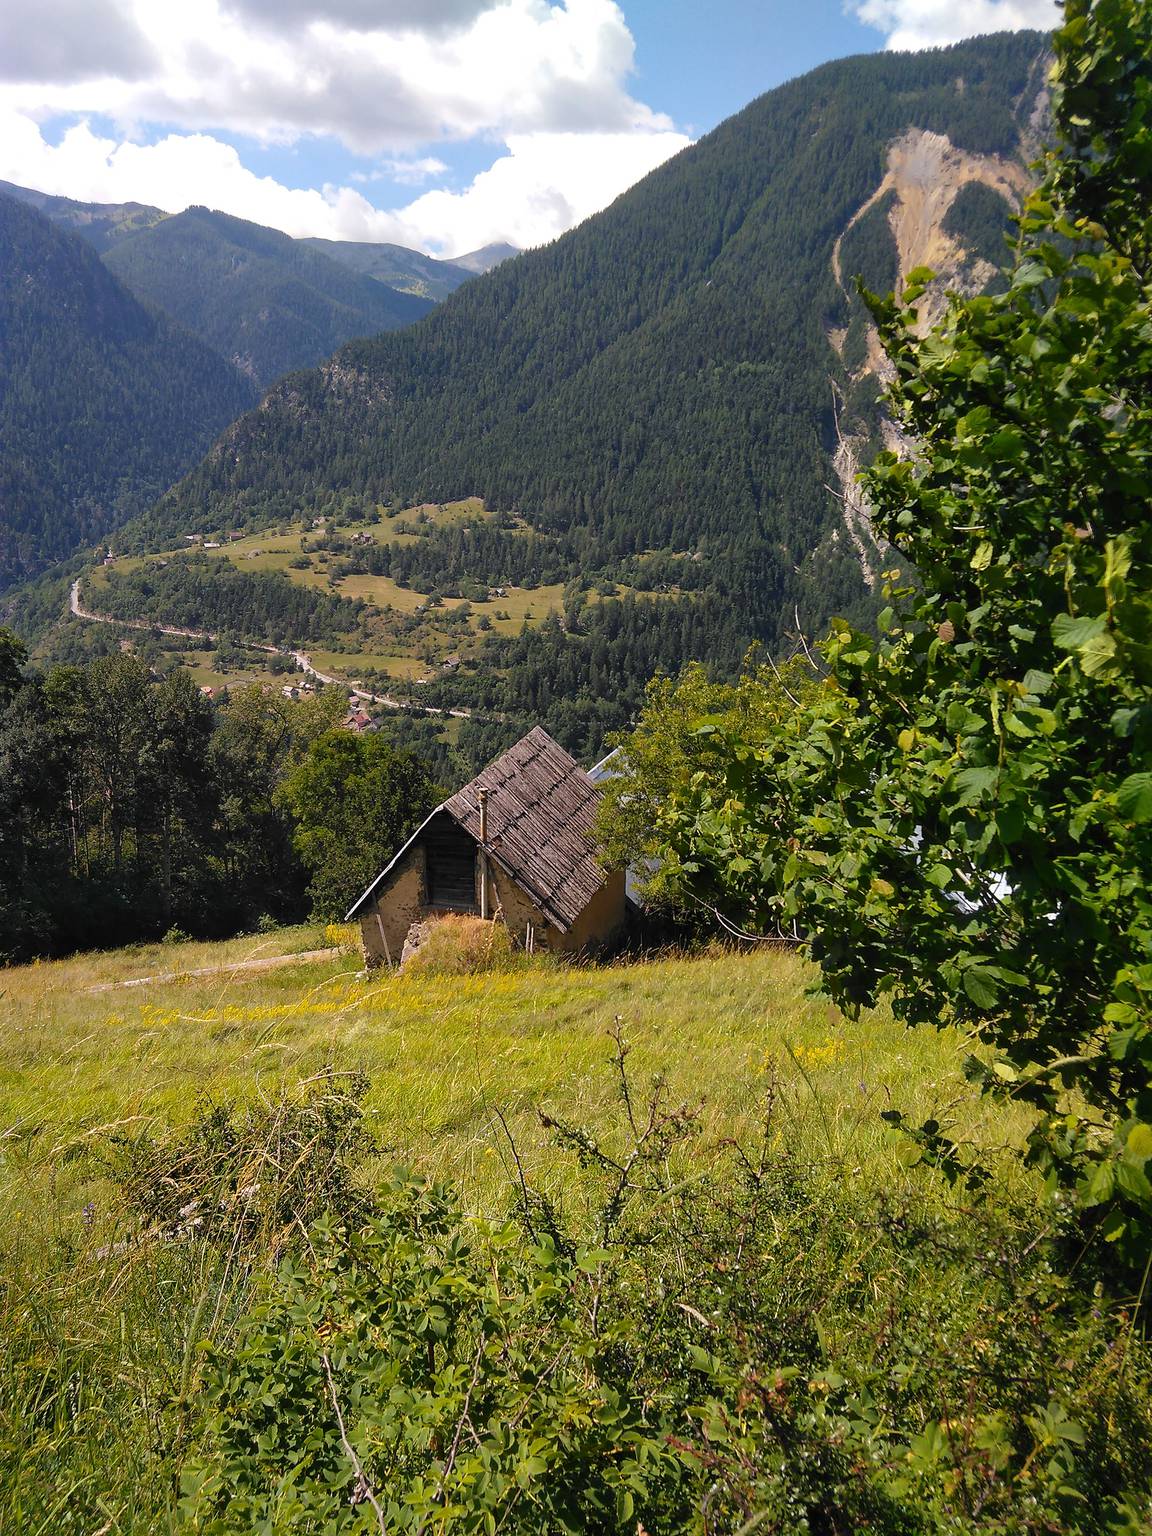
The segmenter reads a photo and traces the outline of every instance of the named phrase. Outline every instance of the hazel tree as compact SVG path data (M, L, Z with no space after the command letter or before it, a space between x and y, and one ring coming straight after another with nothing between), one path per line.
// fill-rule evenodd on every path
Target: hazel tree
M721 774L701 775L665 807L662 828L672 875L704 887L742 923L796 921L807 934L825 986L849 1012L888 996L897 1015L911 1024L962 1024L982 1043L968 1069L987 1091L1010 1094L1034 1110L1027 1155L1141 1266L1152 1237L1152 424L1152 7L1147 0L1069 0L1055 43L1053 106L1059 135L1040 188L1025 206L1007 292L952 301L940 325L919 336L913 308L932 274L914 271L902 302L869 300L895 374L889 405L915 449L908 455L881 454L865 478L876 529L917 571L916 585L893 585L876 635L837 623L823 649L828 680L772 741L754 744L730 735ZM939 1127L919 1131L928 1146Z

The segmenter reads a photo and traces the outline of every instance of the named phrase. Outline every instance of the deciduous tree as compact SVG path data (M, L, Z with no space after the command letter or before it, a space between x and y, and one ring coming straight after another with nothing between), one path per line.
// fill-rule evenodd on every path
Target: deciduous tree
M875 637L838 623L824 650L831 676L806 714L765 745L731 736L723 773L695 781L666 811L670 855L686 878L709 885L747 921L785 914L805 926L826 986L850 1009L887 997L909 1024L960 1022L982 1043L969 1068L986 1088L1009 1093L1035 1110L1029 1155L1142 1264L1152 1229L1152 863L1152 224L1152 7L1143 0L1070 0L1056 41L1055 110L1061 136L1040 191L1026 205L1009 286L1001 295L953 301L941 326L921 337L913 308L931 274L913 272L903 303L872 301L896 376L890 400L915 449L881 456L866 480L878 529L919 571L916 586L897 586Z

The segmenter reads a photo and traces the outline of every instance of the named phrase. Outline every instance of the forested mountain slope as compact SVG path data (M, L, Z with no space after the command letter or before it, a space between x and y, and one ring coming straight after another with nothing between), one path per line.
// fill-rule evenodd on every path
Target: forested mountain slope
M148 205L87 203L0 181L0 191L38 210L55 223L83 237L136 297L163 310L244 371L260 389L288 371L316 364L348 340L409 324L485 267L448 263L404 247L381 243L294 239L281 232L198 206L173 215Z
M459 263L438 259L408 248L384 243L330 240L317 237L307 237L300 242L351 269L401 292L438 301L443 299L477 274L474 270Z
M136 296L161 308L246 374L261 390L288 371L315 364L349 340L404 326L429 313L432 300L400 292L281 232L200 207L192 207L117 242L105 252L105 264Z
M832 257L839 241L842 277L864 269L887 284L896 278L900 255L882 197L891 147L909 132L936 135L962 158L1012 166L1006 180L1023 180L1022 134L1042 90L1040 34L994 36L926 54L874 55L830 64L763 97L550 247L525 254L460 290L416 328L348 346L320 370L287 378L140 527L138 540L356 500L440 501L472 492L527 519L541 536L534 545L553 574L580 579L658 551L681 564L687 587L722 600L703 628L716 652L729 656L754 637L778 645L796 606L809 624L862 598L861 564L828 485L835 447L834 380L851 398L868 346ZM513 528L479 548L465 540L426 548L424 577L448 583L465 571L495 580L524 560ZM685 614L672 620L667 603L651 623L675 625L677 640L643 658L674 665ZM699 614L686 629L699 638Z
M81 236L99 252L103 253L120 240L149 227L168 217L163 210L147 205L131 202L120 204L91 203L45 193L0 180L0 194L7 195L36 209L52 221Z
M462 258L459 263L439 260L414 249L378 242L336 241L307 236L292 243L318 251L354 271L373 278L398 292L439 300L473 276L515 252L513 247L489 247ZM127 237L174 217L161 209L137 203L111 204L86 202L0 181L0 191L32 206L57 223L81 235L102 254ZM278 232L255 225L270 235Z
M223 427L254 401L249 382L198 340L144 307L107 271L94 250L79 237L53 225L33 208L0 194L0 590L91 543L154 500L198 458Z

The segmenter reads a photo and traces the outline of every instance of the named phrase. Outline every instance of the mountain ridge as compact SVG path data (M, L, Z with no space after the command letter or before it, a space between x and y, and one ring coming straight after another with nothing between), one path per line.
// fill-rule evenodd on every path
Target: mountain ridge
M493 242L452 259L453 264L477 275L481 275L521 253L520 248L508 242Z
M389 285L397 291L440 301L477 274L458 263L437 258L405 247L384 243L304 237L301 243L320 251L354 271Z
M881 54L834 62L764 95L569 234L475 279L411 328L348 344L318 368L290 374L221 437L189 477L117 537L124 552L170 549L222 529L315 528L329 590L425 593L428 606L502 588L557 592L554 618L514 634L491 624L468 641L461 664L428 680L421 698L543 724L571 750L596 751L606 733L626 725L650 676L696 658L729 675L754 643L780 653L835 613L867 620L882 559L863 509L828 490L866 459L882 433L868 316L849 279L858 272L873 290L889 290L901 275L901 187L883 187L893 146L912 131L967 162L998 157L1024 171L1028 126L1043 88L1044 36L1012 33L918 55ZM1012 207L996 190L962 178L943 216L967 274L1001 243ZM455 503L484 502L483 516L431 518L396 537L359 537L345 523L375 524L407 507ZM123 594L138 616L159 611L185 578L175 562ZM382 613L346 651L401 621Z
M406 334L351 344L315 374L287 381L241 422L156 520L184 519L194 499L207 499L209 517L261 514L261 479L318 503L336 489L354 496L438 500L476 492L496 508L523 513L544 535L589 528L606 559L636 553L643 540L621 524L623 511L644 512L646 540L665 548L715 546L732 531L728 491L715 507L686 507L688 479L702 496L734 458L738 481L752 476L743 522L762 546L787 544L796 524L757 442L793 433L787 455L810 464L802 491L804 538L816 530L832 564L843 563L826 542L835 529L823 489L834 438L825 338L836 319L848 323L853 306L832 280L832 245L883 179L887 148L913 120L971 154L1021 156L1017 97L1027 90L1042 41L1038 34L1015 34L922 55L878 55L828 65L761 98L570 234L487 275ZM308 469L276 453L272 425L281 411L309 441ZM858 91L871 133L866 142L843 100ZM796 364L805 368L806 430L797 419ZM874 99L869 88L887 78L904 102ZM790 141L765 160L760 154L769 128ZM721 410L721 428L693 434L688 425ZM773 265L772 282L747 283Z
M105 264L132 292L166 312L264 388L285 373L317 363L352 338L408 325L430 311L432 301L398 291L281 232L195 205L116 242L103 256Z
M81 236L101 254L119 240L140 229L149 227L170 216L164 210L136 202L113 204L94 203L42 192L35 189L0 180L0 192L34 208L52 221Z
M243 372L262 390L286 372L317 364L348 340L413 323L437 302L511 251L511 247L491 247L468 256L469 266L450 263L398 245L291 237L276 229L196 204L174 214L140 203L107 204L86 202L0 181L0 192L33 208L93 246L110 270L143 302L157 306Z
M131 295L106 268L90 244L51 222L30 205L0 194L0 590L70 556L77 544L95 542L151 501L192 464L224 426L254 401L251 387L209 348Z

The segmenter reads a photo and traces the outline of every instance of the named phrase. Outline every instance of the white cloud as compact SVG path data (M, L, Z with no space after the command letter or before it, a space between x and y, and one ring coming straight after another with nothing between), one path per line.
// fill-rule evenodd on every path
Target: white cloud
M689 141L679 133L533 134L510 136L506 150L462 192L430 191L400 209L378 210L353 186L293 189L247 170L235 148L207 134L171 134L151 145L97 136L86 122L70 128L57 146L49 143L29 116L0 112L0 179L91 202L139 201L173 212L200 203L299 236L391 242L453 256L500 239L524 246L544 243L602 207Z
M501 0L224 0L225 7L237 14L279 29L286 24L304 25L317 20L325 20L363 30L375 28L441 33L463 27L484 11L493 8Z
M160 123L196 130L222 129L284 143L308 134L333 134L358 153L410 153L436 141L539 131L607 131L668 129L673 125L630 95L626 84L633 65L634 43L616 0L506 0L483 9L471 3L472 20L453 31L416 31L404 26L353 29L340 18L352 8L350 0L315 9L341 13L308 21L302 28L270 31L224 8L221 0L132 0L132 15L158 63L143 79L123 71L80 83L72 74L0 87L0 104L37 116L100 114L123 124ZM35 16L38 0L6 0L22 15ZM413 8L413 0L400 5L378 7L381 17ZM125 13L129 0L98 0ZM442 0L434 14L454 9Z
M207 134L171 134L149 146L99 136L85 122L70 128L57 146L48 143L30 117L0 113L0 179L30 185L39 190L91 202L140 202L174 212L199 203L294 234L415 244L414 232L393 215L379 211L353 188L291 189L269 177L259 177L245 167L236 149Z
M375 170L368 172L355 171L350 174L350 181L362 185L385 180L404 185L418 185L435 177L445 175L449 170L449 166L439 158L428 156L415 159L386 159Z
M949 44L976 35L1025 29L1051 30L1060 23L1060 8L1055 0L850 0L848 7L862 21L887 34L886 47L895 50L912 50Z
M199 202L298 234L397 242L459 253L498 238L531 245L546 241L598 208L687 142L672 123L629 93L635 44L616 0L118 0L2 0L31 40L44 13L66 17L56 59L47 45L13 72L0 67L0 178L91 201L145 201L172 211ZM309 139L331 136L377 165L346 177L356 185L293 189L250 172L220 132L266 144L298 145L306 169ZM431 189L403 208L379 210L356 187L385 179L418 187L447 173L437 145L477 140L493 145L494 163L463 190ZM55 147L37 125L63 118L81 119ZM95 117L115 127L102 137L87 125Z
M158 62L149 40L116 0L37 0L36 5L8 1L0 28L0 80L67 82L105 77L135 79L149 72Z
M545 133L509 136L508 153L479 175L464 192L430 190L402 211L403 219L446 254L457 255L498 240L526 247L545 243L607 205L646 174L692 141L675 131L638 134Z

